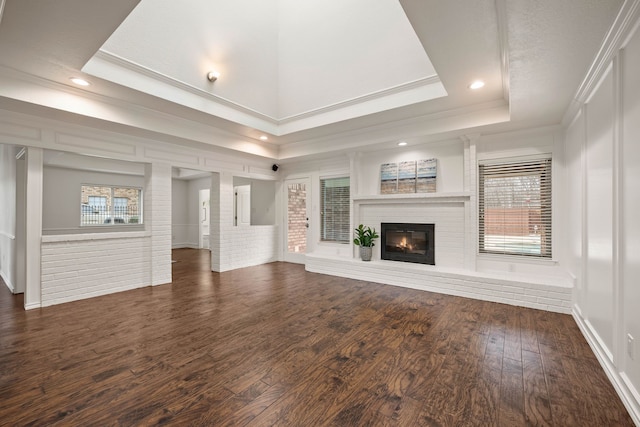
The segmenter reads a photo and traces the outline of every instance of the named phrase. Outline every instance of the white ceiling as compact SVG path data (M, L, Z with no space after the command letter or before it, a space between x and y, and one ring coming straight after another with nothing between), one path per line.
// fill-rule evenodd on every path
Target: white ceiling
M559 123L625 0L375 0L325 0L321 2L286 0L192 0L188 2L137 0L6 0L0 18L0 107L23 111L34 109L41 115L59 116L62 111L106 129L125 129L142 137L146 134L180 143L205 144L283 160L387 144L401 139L416 140L495 129L502 130ZM68 77L83 75L93 84L85 89L74 88ZM481 91L470 91L467 84L478 78L488 83ZM206 73L214 68L222 74L214 84L206 80ZM270 137L266 144L257 139L263 133Z

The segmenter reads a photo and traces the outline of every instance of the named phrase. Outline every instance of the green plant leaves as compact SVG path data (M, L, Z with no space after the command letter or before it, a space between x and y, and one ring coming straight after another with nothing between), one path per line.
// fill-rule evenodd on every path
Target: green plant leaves
M361 224L354 230L356 237L353 241L357 246L371 247L375 246L374 240L380 237L379 236L374 227L373 229L367 226Z

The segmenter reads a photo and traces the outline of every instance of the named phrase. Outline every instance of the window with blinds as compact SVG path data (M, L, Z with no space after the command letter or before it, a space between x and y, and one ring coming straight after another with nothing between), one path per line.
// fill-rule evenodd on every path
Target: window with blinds
M326 241L346 243L350 241L350 177L335 178L320 179L320 188L321 240Z
M552 227L551 158L479 164L479 253L485 253L552 258Z

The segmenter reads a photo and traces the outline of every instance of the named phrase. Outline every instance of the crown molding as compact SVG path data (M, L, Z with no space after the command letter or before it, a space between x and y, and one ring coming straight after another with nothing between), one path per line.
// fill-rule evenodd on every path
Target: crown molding
M568 126L584 104L589 98L594 90L599 84L602 78L609 68L614 58L618 53L626 44L629 38L637 28L639 24L640 12L640 0L626 0L622 6L594 60L576 93L562 120L563 126Z
M342 101L336 103L279 119L277 123L283 124L302 119L308 118L312 116L338 110L355 105L391 96L400 93L432 85L441 85L440 79L437 75L433 75L377 91L367 94Z
M209 108L202 107L202 102L184 103L180 104L250 127L279 136L343 120L415 103L446 96L446 91L436 74L346 100L282 118L277 118L217 95L141 65L105 50L99 50L82 70L87 73L106 80L111 80L109 74L119 72L122 79L122 72L130 76L135 76L146 80L145 85L166 85L178 91L210 101ZM379 106L387 100L393 105ZM179 100L164 98L171 102L177 102ZM127 86L115 80L111 81ZM132 87L137 90L146 91Z
M380 123L373 125L320 137L296 141L284 144L279 147L279 159L283 160L345 150L374 146L378 144L383 144L399 138L404 139L420 136L426 137L436 135L442 135L452 131L500 123L509 121L508 107L503 99L493 101L411 117L406 119Z
M5 0L0 0L0 22L1 24L5 5Z
M495 0L496 8L499 44L501 67L501 74L504 100L509 101L510 99L510 88L509 83L510 79L509 62L508 25L507 20L506 0Z

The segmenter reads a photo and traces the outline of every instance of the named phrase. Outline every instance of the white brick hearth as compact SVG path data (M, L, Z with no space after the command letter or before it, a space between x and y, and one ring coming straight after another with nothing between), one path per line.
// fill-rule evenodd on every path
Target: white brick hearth
M354 225L362 223L380 230L382 222L435 223L435 266L402 262L381 260L379 243L374 247L373 262L361 262L354 246L353 256L349 258L313 253L306 255L306 267L308 271L428 291L563 313L570 313L571 308L573 281L563 277L475 271L475 230L470 230L472 214L472 198L469 192L449 193L357 196L353 198Z
M311 254L306 256L306 267L307 271L403 287L471 298L563 313L570 313L571 308L572 286L571 281L554 278L544 279L513 275L509 277L497 274L484 273L392 261L378 260L367 262L355 259L321 256Z

